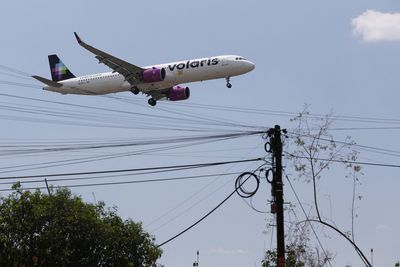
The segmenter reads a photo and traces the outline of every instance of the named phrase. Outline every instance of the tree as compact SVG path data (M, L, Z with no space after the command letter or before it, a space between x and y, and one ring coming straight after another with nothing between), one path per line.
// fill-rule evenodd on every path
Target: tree
M321 267L328 266L329 261L333 259L333 255L330 251L326 251L321 252L319 248L316 245L315 247L310 244L310 229L304 224L299 224L294 222L289 224L290 225L288 233L286 237L287 241L288 241L285 249L286 257L286 267ZM276 249L266 251L264 258L261 263L262 267L276 267L277 251ZM293 211L294 210L289 210L289 213Z
M330 126L333 122L332 115L327 115L324 117L311 117L312 122L314 123L310 124L310 116L307 110L308 106L306 105L304 111L291 120L298 123L296 131L292 136L294 151L287 153L288 159L292 161L295 171L308 182L312 182L313 188L314 203L316 214L316 219L308 218L304 222L313 223L318 223L327 227L339 234L352 244L362 260L367 266L371 266L366 257L355 242L354 233L355 204L356 196L356 186L359 181L359 176L363 174L360 166L356 163L359 152L353 148L355 143L350 137L346 137L345 142L335 141L329 131ZM351 211L351 232L345 233L337 228L333 223L328 222L321 214L318 206L317 187L317 180L321 179L323 171L329 170L330 166L333 162L342 163L344 167L349 173L346 177L351 177L353 181L353 187Z
M312 115L306 110L310 107L306 105L303 111L291 121L297 124L296 128L287 134L289 140L284 154L300 179L312 184L313 190L314 205L316 216L314 217L309 214L305 214L306 219L301 221L296 217L295 227L290 228L285 237L287 241L286 254L286 266L291 267L308 266L317 267L326 266L333 257L331 252L321 247L321 253L319 248L310 244L310 230L311 224L319 224L328 229L333 230L344 238L353 245L360 257L367 266L371 266L366 257L358 247L355 242L354 234L356 213L355 212L355 201L362 198L356 195L356 185L360 182L359 177L363 174L360 166L356 163L359 152L354 149L355 142L348 136L344 141L336 141L330 133L330 128L334 120L332 115L320 116ZM353 182L352 200L351 207L351 231L343 232L337 228L331 218L326 219L320 211L318 203L318 198L317 181L323 178L323 174L330 169L333 163L341 164L348 173L345 178L351 178ZM266 252L263 267L272 266L276 266L276 250L270 250ZM287 211L291 211L290 207Z
M122 220L116 213L116 209L107 209L102 202L96 204L84 203L80 197L74 195L67 189L52 190L52 195L47 195L38 190L33 192L22 190L19 184L13 186L14 191L8 196L0 198L0 266L88 266L153 266L161 254L161 250L155 246L153 237L144 231L140 223L136 223L131 220Z
M322 267L327 265L329 258L325 258L319 259L319 249L314 251L306 245L297 245L291 244L286 246L286 267ZM276 249L274 250L268 250L266 253L265 258L262 262L262 267L276 267L276 261L277 253Z
M344 141L335 141L329 131L330 127L334 121L333 116L329 114L322 117L310 117L307 104L303 111L297 116L290 121L298 123L297 127L291 137L292 142L289 145L293 147L293 151L287 153L287 157L293 165L294 169L301 179L302 177L307 182L312 182L314 191L314 203L318 221L322 221L322 216L319 210L317 198L317 192L316 181L322 178L322 173L330 169L332 163L341 163L349 173L346 177L353 179L352 214L352 227L351 234L354 239L354 217L356 217L354 210L354 204L356 197L355 192L355 188L359 180L359 176L363 174L361 171L361 166L356 163L359 153L354 147L356 143L348 135ZM359 195L357 199L362 199Z

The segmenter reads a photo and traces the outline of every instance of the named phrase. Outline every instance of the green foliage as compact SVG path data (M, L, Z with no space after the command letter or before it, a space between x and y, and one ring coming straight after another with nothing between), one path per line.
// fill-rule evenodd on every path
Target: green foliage
M363 175L361 166L357 161L359 153L355 148L356 143L349 136L343 141L336 141L330 133L330 128L336 117L329 114L325 116L315 115L311 115L308 111L309 106L305 105L304 110L290 121L297 124L296 129L292 131L288 145L291 149L286 151L285 153L292 164L296 173L307 182L312 182L313 189L314 203L317 219L307 217L307 222L317 222L334 230L343 237L347 239L356 249L362 258L366 261L366 258L355 243L355 220L358 216L356 212L356 200L361 200L362 196L357 195L356 187L360 182L360 176ZM348 174L344 177L352 179L353 183L351 210L351 231L344 232L340 230L331 223L326 222L320 212L318 205L318 194L317 181L321 179L326 171L329 171L333 163L341 165ZM318 250L313 251L317 254L309 253L308 257L311 261L307 263L299 261L307 266L324 266L331 256L329 252L322 249L322 257L320 257ZM292 243L297 245L293 248L298 254L299 250L298 244L302 245L301 248L308 248L308 242ZM301 237L308 236L307 230L302 232ZM288 260L290 255L288 254Z
M112 210L106 209L104 202L95 205L83 202L81 198L73 195L68 189L60 189L52 192L51 196L43 194L38 190L34 192L23 191L18 183L13 186L14 192L7 197L0 198L0 266L33 266L35 260L39 266L105 266L152 266L161 255L161 250L154 245L154 238L144 231L140 223L136 223L131 220L123 220Z
M361 173L361 166L354 163L358 158L359 151L353 149L356 143L348 135L344 141L335 141L329 130L334 121L334 117L331 113L323 117L313 116L308 112L309 105L305 105L304 110L290 121L298 124L293 132L291 142L287 145L293 148L291 152L286 153L287 157L293 165L294 169L300 177L305 179L305 181L310 182L315 179L320 179L323 172L330 169L332 163L343 163L344 167L354 173Z
M353 180L353 187L351 207L351 231L346 234L354 241L355 223L355 218L359 217L356 211L356 200L361 200L362 196L357 194L356 188L360 181L360 177L363 175L362 168L357 162L359 153L355 148L356 144L352 138L347 136L344 141L336 141L330 133L331 126L334 122L335 117L331 114L324 116L319 116L311 115L308 111L309 105L305 105L304 110L297 116L290 120L298 125L292 134L291 139L288 145L291 147L291 151L286 153L287 157L292 165L299 178L301 178L305 181L313 184L314 196L314 204L318 220L322 222L322 217L319 210L317 201L318 195L317 180L322 179L324 173L330 170L333 164L340 167L347 172L346 178Z
M286 267L301 267L305 266L305 262L307 261L305 248L303 245L288 245L290 246L286 246ZM274 250L268 250L266 253L265 258L262 262L262 267L276 267L276 261L277 253L276 249Z
M286 246L285 251L286 267L321 267L328 266L329 262L333 259L333 255L330 251L326 250L320 251L318 246L314 247L310 242L310 230L308 223L289 223L287 230L287 234L285 238ZM277 267L276 263L277 259L277 250L276 249L272 250L269 250L265 252L264 260L261 262L262 267ZM289 214L294 211L289 210L288 212Z
M303 244L291 244L286 246L286 267L321 267L326 266L328 261L331 258L319 258L318 251L312 251L307 245ZM277 267L276 263L277 253L276 249L274 250L269 250L266 252L264 260L262 262L262 267Z

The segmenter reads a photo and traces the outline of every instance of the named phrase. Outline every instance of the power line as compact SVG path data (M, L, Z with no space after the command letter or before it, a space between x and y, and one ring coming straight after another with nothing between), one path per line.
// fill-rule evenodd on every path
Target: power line
M179 122L179 124L211 125L221 127L229 127L259 129L260 127L242 124L235 122L229 122L226 120L217 118L213 118L210 116L201 116L188 111L180 112L161 108L154 111L160 111L172 113L180 117L173 117L160 114L156 115L143 113L118 110L107 108L95 107L84 105L74 104L57 101L53 101L21 96L6 94L0 94L4 96L9 97L26 100L44 102L52 104L63 105L104 111L122 113L125 115L131 115L149 117L152 122L159 121L157 124L164 124L168 121L171 121L165 125L165 129L169 129L168 126L173 125ZM47 110L44 115L53 116L59 116L54 110ZM82 120L89 120L86 117L82 118L77 114L72 116L77 119ZM99 96L111 99L120 99L120 97L108 96ZM19 106L15 107L21 112L27 112ZM104 121L104 118L100 116L96 120ZM69 111L68 115L60 115L70 117L70 113L76 111ZM147 128L154 125L148 121L145 123L150 125ZM180 120L182 116L188 117L184 120ZM45 122L47 121L39 120L35 120L38 122ZM63 123L61 122L53 121L52 123ZM153 127L150 128L161 129L160 127ZM95 126L92 122L89 126ZM128 127L124 124L123 129ZM102 125L103 127L107 127L107 125ZM115 126L115 118L113 122ZM137 123L135 123L136 129L137 127ZM78 125L82 127L86 125ZM119 115L118 120L121 119ZM47 123L51 123L48 120ZM196 129L197 127L191 127Z
M20 76L25 77L29 77L32 75L24 71L18 69L3 65L0 65L0 69L6 70L6 71L14 73L19 75Z
M400 165L392 164L377 163L367 162L356 161L344 160L333 159L323 158L312 158L316 160L335 162L342 163L354 164L363 165L374 166L383 167L400 168ZM300 156L292 154L289 152L284 152L288 155L295 158L305 159L309 159L308 158L304 156Z
M112 179L123 177L139 176L140 175L142 176L147 175L164 173L171 172L176 172L180 171L191 170L195 168L193 167L181 167L183 168L168 169L149 171L131 173L127 173L107 175L92 176L86 177L87 176L80 177L66 178L48 179L46 178L48 182L58 182L73 181L92 180L101 179L114 178ZM43 179L39 179L34 180L27 180L17 181L22 184L38 183L42 183ZM0 185L11 185L15 183L15 181L10 181L12 182L0 182ZM232 172L228 173L225 173L220 175L222 176L229 175L238 174L237 172Z
M3 114L0 118L5 120L20 121L36 123L43 123L63 125L71 125L85 127L95 127L118 128L127 129L164 130L184 131L197 132L223 131L222 127L234 127L226 124L218 124L214 122L200 121L191 119L179 120L173 117L162 119L163 115L158 115L151 119L152 120L135 119L124 116L112 117L110 115L106 115L95 113L87 113L82 117L79 112L69 110L65 111L59 110L55 111L51 109L41 108L21 108L20 105L16 106L2 105L0 109L10 111L28 114L31 116L20 116ZM63 120L59 120L31 117L40 115L67 119L75 119L79 121ZM203 125L213 126L218 128L208 128ZM140 114L135 116L141 116ZM258 127L252 127L253 129Z
M275 110L269 110L222 106L217 106L189 103L180 103L174 104L175 107L184 106L195 108L200 108L204 110L208 109L215 110L235 112L255 114L260 114L282 116L290 117L297 116L299 112L291 112ZM164 109L164 111L175 114L189 117L188 120L192 120L193 117L203 121L207 121L211 123L228 126L254 128L259 128L256 126L247 125L237 122L227 122L226 120L216 119L212 119L208 116L201 116L197 114L191 115L187 114L187 112L182 112ZM352 116L340 115L332 115L332 119L342 121L360 122L373 123L400 124L400 120L396 119L391 119L371 117ZM349 128L341 127L333 130L367 130L400 129L400 127L362 127L358 128L354 127L347 127ZM33 87L37 88L37 86L28 84L19 83L8 81L3 81L4 84L14 85L16 86ZM124 99L123 97L103 96L104 97L132 103L133 99ZM325 118L327 115L319 114L307 114L306 116L313 118Z
M247 172L240 174L237 179L235 189L222 201L215 207L210 211L194 223L177 234L165 241L158 245L156 247L160 247L172 241L186 232L191 229L202 221L214 212L220 207L230 198L236 193L240 196L242 196L238 193L238 189L240 189L242 185L246 183L251 177L258 177L253 173ZM241 180L241 178L245 176L247 174L251 174L245 180ZM259 170L264 164L256 168L255 172ZM239 184L238 186L238 182L239 180Z
M249 162L263 160L262 158L255 158L251 159L230 161L215 162L207 163L192 164L182 165L167 166L155 167L141 168L129 169L107 170L99 171L83 172L61 173L50 174L30 175L13 176L7 177L0 177L0 180L11 179L29 179L27 178L52 177L70 176L87 175L102 174L113 173L120 173L129 172L142 171L155 170L172 169L186 167L198 168L216 166L230 164Z
M22 76L14 74L1 71L0 70L0 75L4 75L12 77L19 79L22 79L31 81L33 80L30 76L29 78L25 76Z
M206 109L237 112L243 113L260 114L280 116L289 117L297 116L301 113L297 112L291 112L279 110L246 108L240 107L227 106L203 104L191 103L179 103L176 105L187 106L197 108ZM375 123L390 123L399 124L400 120L398 119L385 118L369 117L356 116L342 115L332 115L331 118L338 121L364 122ZM326 114L309 113L303 116L317 119L326 118Z
M285 172L285 176L288 181L291 188L296 198L296 199L300 206L305 217L306 217L307 221L309 221L309 218L296 191L293 186L287 174ZM310 222L309 224L310 226L318 243L322 250L325 256L325 257L328 261L330 266L332 266L332 265L329 258L327 253L323 246L321 241L316 232L312 224Z
M195 136L187 136L189 137L181 136L170 138L158 139L137 141L131 142L107 144L93 144L74 146L50 147L42 148L43 145L38 146L41 148L33 148L21 150L2 150L1 154L10 154L8 153L16 154L39 153L56 152L60 152L82 150L94 149L107 148L115 148L135 146L144 145L153 145L177 143L196 141L217 139L234 138L251 135L255 135L262 134L262 131L257 131L253 132L242 133L244 132L226 134Z
M118 113L126 115L130 115L146 117L151 119L152 121L157 120L161 120L161 122L165 122L165 120L175 123L177 118L160 114L156 116L149 114L138 112L127 111L108 108L99 107L68 103L64 102L56 101L45 100L36 98L21 96L0 93L0 95L8 97L26 100L35 101L46 103L75 107L76 108L82 108L109 112ZM184 120L185 123L189 122L197 124L203 124L207 122L208 125L216 125L228 127L232 127L232 124L221 121L217 122L215 120L211 120L203 117L199 121L199 119L188 118ZM239 125L235 125L235 127L243 127Z
M222 124L228 126L240 127L247 128L259 128L249 125L245 125L241 123L235 122L230 120L226 120L226 119L222 120L209 115L207 116L201 116L195 113L185 110L184 112L158 107L158 109L176 115L188 117L192 119L193 118L214 122L218 124ZM137 105L142 107L146 104L138 103L135 101L131 101L134 99L129 99L127 100L123 98L114 96L105 96L105 97L121 101L126 102Z
M394 127L340 127L332 128L329 130L334 131L341 131L358 130L399 130L400 128L400 127L396 126L392 126Z
M147 183L172 181L189 180L196 179L213 177L218 176L225 176L234 174L235 173L231 173L225 174L219 173L217 174L198 175L190 176L176 177L168 178L148 179L144 180L124 181L113 182L93 183L80 184L60 185L56 186L59 187L65 187L70 188L81 187L102 186L103 186L130 184ZM24 188L24 190L46 189L48 187L45 186L41 187L32 187ZM14 191L14 189L0 189L0 192L9 191ZM45 179L48 181L58 181L56 180L49 180Z
M166 222L152 230L150 231L152 232L156 231L170 223L178 218L199 204L220 190L227 185L230 181L227 181L220 186L216 188L211 192L181 212L177 215L172 218L171 218ZM154 223L167 215L183 205L191 199L210 186L218 180L214 178L214 180L202 187L189 197L184 200L178 204L178 205L162 214L144 226L148 227ZM256 162L252 162L252 164L244 171L248 171L251 167L252 169ZM224 171L227 172L232 169L235 165L231 165ZM245 156L245 157L249 156L250 152L248 152Z
M365 150L382 154L390 155L394 156L398 156L400 155L400 151L370 146L358 144L354 142L350 142L340 141L332 139L322 138L324 137L318 137L318 139L324 141L328 142L332 142L345 145L350 146L358 147ZM289 133L292 135L298 137L314 138L312 135L302 134L291 132Z
M0 84L16 86L27 87L38 89L41 87L37 87L39 86L33 84L29 84L17 82L13 82L5 80L0 80Z
M291 112L279 110L247 108L239 107L203 104L189 103L173 103L177 107L179 106L195 108L206 110L206 109L224 111L245 113L252 114L271 115L278 116L291 117L298 116L300 112ZM338 121L362 122L371 123L383 123L400 124L400 120L398 119L387 118L369 117L342 115L332 115L331 118ZM4 65L0 65L0 69L15 73L14 76L17 78L31 79L30 74ZM21 83L10 81L5 80L1 80L0 83L17 86L28 87L41 88L41 86ZM323 118L327 118L325 114L310 113L303 116L305 116L318 119ZM132 98L127 99L119 96L116 97L112 96L105 96L103 97L111 98L122 101L127 101L132 104ZM224 123L226 122L217 118L215 122ZM209 118L196 115L201 119L209 120ZM243 126L243 125L232 122L230 125ZM181 113L176 111L166 111L173 113ZM364 130L374 129L372 128L366 128ZM10 75L8 72L3 74ZM397 129L395 128L389 128L392 129Z
M7 169L21 167L27 167L20 169L15 170L1 171L0 173L7 173L19 171L33 170L40 169L78 164L96 161L102 160L106 160L137 155L143 155L150 154L154 152L163 151L182 148L209 143L222 141L230 139L225 137L224 139L210 140L201 141L197 142L192 142L187 144L183 144L170 146L158 147L154 148L131 151L129 152L109 154L91 157L86 157L77 159L63 160L47 162L48 163L28 164L22 165L10 167L11 166L5 167L0 169ZM36 165L38 167L32 167Z
M160 247L172 241L186 232L191 229L202 221L210 215L215 211L221 206L230 198L235 194L236 190L235 190L231 193L221 202L214 208L202 217L197 221L182 231L165 241L158 245L156 246L159 247Z

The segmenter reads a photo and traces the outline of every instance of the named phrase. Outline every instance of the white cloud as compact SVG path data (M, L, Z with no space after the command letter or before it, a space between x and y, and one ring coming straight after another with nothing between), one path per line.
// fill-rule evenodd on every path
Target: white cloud
M383 13L376 11L372 10L368 10L359 16L353 19L352 20L353 33L360 36L363 41L368 42L391 41L400 41L400 13Z
M212 251L213 253L222 254L231 254L229 255L236 254L246 254L249 252L242 249L230 250L228 250L221 247L216 248L218 249L213 249Z

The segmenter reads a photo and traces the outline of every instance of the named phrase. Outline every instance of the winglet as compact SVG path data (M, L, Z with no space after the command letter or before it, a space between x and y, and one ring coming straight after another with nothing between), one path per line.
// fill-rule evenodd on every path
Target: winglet
M74 32L74 34L76 38L78 43L81 44L82 42L81 38L80 38L76 32Z

